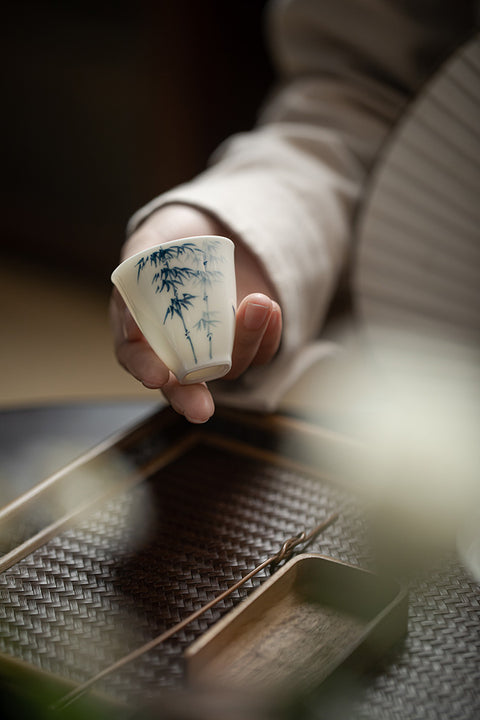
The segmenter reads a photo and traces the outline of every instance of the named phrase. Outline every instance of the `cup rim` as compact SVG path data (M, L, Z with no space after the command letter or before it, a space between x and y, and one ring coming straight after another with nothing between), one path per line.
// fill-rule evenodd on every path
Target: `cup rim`
M114 276L118 275L122 267L131 264L135 260L143 256L147 253L153 252L161 247L169 247L173 245L187 243L185 242L196 240L207 240L212 239L224 241L228 244L235 246L232 240L226 236L206 234L207 235L197 235L178 238L170 241L161 242L139 251L128 257L118 264L111 274L111 280L115 285Z

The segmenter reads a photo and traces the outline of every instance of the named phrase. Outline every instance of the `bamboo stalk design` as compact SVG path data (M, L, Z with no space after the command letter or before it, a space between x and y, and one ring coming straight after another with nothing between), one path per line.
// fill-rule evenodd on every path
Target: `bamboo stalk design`
M185 243L164 248L161 247L136 262L138 283L142 272L149 264L159 269L153 274L152 283L155 287L155 293L167 293L170 297L170 303L164 316L163 324L177 316L181 321L185 338L190 347L195 365L198 361L191 330L205 331L208 343L209 359L213 358L213 331L220 321L215 317L218 313L210 309L209 300L209 290L212 285L222 279L223 273L214 267L224 260L217 252L219 241L209 240L202 249L194 243ZM195 300L200 296L181 291L185 281L192 279L200 285L202 306L200 319L192 325L187 324L186 313L195 308ZM191 265L179 265L174 262L182 257L191 261Z
M161 268L153 275L152 282L155 286L155 292L171 294L170 303L163 320L164 325L170 316L171 320L177 315L182 323L185 337L190 346L195 364L197 364L197 357L190 330L185 319L184 312L193 306L193 300L197 297L189 293L183 293L178 289L184 284L184 280L195 275L195 271L188 267L172 266L171 261L187 254L194 254L197 249L193 243L187 243L182 245L160 248L149 254L146 258L142 257L137 263L137 282L141 273L148 264Z
M202 298L204 306L201 318L198 321L194 327L198 330L204 330L207 338L209 350L209 358L212 359L213 355L213 328L218 325L220 321L216 318L217 312L210 310L208 289L215 283L220 281L223 276L222 272L215 269L215 266L223 260L223 257L218 255L217 251L219 243L214 240L208 240L202 252L201 267L198 272L197 278L201 285L202 289Z

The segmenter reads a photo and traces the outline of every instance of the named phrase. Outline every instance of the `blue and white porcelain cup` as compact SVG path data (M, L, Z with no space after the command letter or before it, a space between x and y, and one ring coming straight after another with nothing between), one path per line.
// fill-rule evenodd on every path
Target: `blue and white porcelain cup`
M234 260L234 244L227 238L219 236L196 236L172 241L151 247L128 258L115 269L111 277L135 320L151 347L182 384L191 384L223 377L230 370L235 327L236 291Z

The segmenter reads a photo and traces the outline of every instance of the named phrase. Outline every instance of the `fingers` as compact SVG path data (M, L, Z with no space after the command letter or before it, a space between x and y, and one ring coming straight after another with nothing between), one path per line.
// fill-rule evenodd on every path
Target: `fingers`
M215 409L214 402L210 393L205 383L201 383L190 385L181 385L173 374L170 373L169 381L162 388L163 393L172 406L175 411L183 415L189 422L197 424L206 422L213 414Z
M175 377L153 351L136 324L124 303L116 288L112 293L111 306L111 315L116 355L119 362L122 366L146 387L150 389L160 389L175 410L186 417L191 423L205 423L214 413L214 403L211 395L205 384L181 385Z
M125 369L148 388L160 388L168 382L169 376L169 370L153 351L140 331L116 289L112 292L111 309L111 315L114 338L114 343L116 355L119 362Z
M193 423L205 423L214 413L214 403L207 386L203 383L182 386L150 347L129 312L116 288L112 293L111 312L115 348L118 362L147 388L161 390L174 409ZM225 377L229 379L237 378L252 365L267 364L274 356L280 344L282 329L282 315L279 305L264 294L254 293L244 298L237 311L235 336L231 370Z
M161 362L147 343L143 339L136 341L125 340L117 346L117 357L119 362L123 367L146 387L150 389L159 389L168 382L169 372L165 365Z
M243 299L237 311L236 328L232 360L232 367L226 378L235 378L242 374L250 365L264 364L270 361L277 351L281 340L282 324L281 311L279 305L264 294L253 293Z

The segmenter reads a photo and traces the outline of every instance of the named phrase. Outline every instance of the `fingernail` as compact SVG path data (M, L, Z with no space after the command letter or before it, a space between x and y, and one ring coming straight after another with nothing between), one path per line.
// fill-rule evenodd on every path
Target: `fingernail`
M155 390L160 388L160 384L143 380L142 381L143 386L147 389L155 389Z
M246 308L244 318L244 324L247 330L259 330L265 322L266 319L270 310L268 306L263 305L252 302L249 302Z
M189 422L196 424L202 424L208 421L214 412L214 408L207 405L202 413L201 411L198 415L194 415L189 412L182 413Z
M188 409L184 414L186 419L190 422L194 424L202 424L208 421L213 414L215 407L213 401L210 397L205 397L201 403L196 405L196 414L192 413L191 409Z
M195 424L203 424L207 422L210 418L211 417L203 418L195 418L188 415L185 415L185 417L190 423Z

